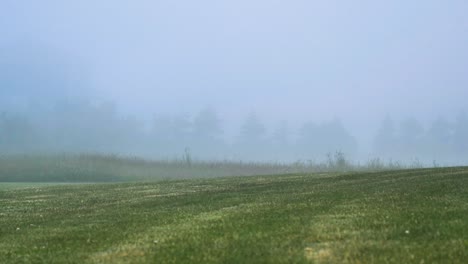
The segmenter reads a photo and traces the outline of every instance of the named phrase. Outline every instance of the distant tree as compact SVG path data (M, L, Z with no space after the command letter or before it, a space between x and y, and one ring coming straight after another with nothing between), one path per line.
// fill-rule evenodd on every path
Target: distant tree
M223 132L221 125L221 121L217 114L212 108L206 108L201 111L198 114L194 119L193 124L193 133L194 137L198 140L216 140L220 138Z
M189 138L191 133L192 125L191 121L188 117L183 115L178 115L180 116L175 116L171 117L167 116L160 116L154 119L153 124L153 128L152 130L154 135L160 140L175 142L179 141L186 142Z
M153 120L152 124L151 133L153 137L156 141L166 141L172 140L172 121L170 117L166 116L156 116Z
M192 150L195 156L200 158L211 159L218 159L221 155L225 154L226 148L225 143L222 138L223 132L221 125L221 120L218 116L216 112L211 108L205 108L198 113L195 117L193 121L193 128L191 142Z
M453 127L445 118L441 117L440 117L434 121L431 125L427 132L427 136L432 142L436 142L438 144L450 144L451 142L453 132Z
M414 118L410 118L403 120L400 125L400 132L399 134L400 138L404 144L414 144L420 139L421 139L424 134L424 128L419 121Z
M425 158L425 148L423 139L425 134L425 129L417 119L413 118L407 118L400 123L399 131L398 136L398 144L397 144L399 151L398 156L402 159L411 160Z
M280 122L274 131L272 137L272 142L277 145L282 146L287 146L289 143L289 129L287 121L283 121L281 122Z
M303 124L299 131L299 135L295 144L294 150L297 156L304 158L311 159L319 159L323 156L327 154L327 151L319 148L321 148L320 144L320 140L323 139L323 135L321 135L321 129L319 125L313 122L308 122Z
M162 116L156 117L153 121L153 125L151 131L151 138L154 143L151 145L155 154L161 156L174 156L183 155L186 148L190 148L191 143L192 123L188 117L184 115L170 117L168 116Z
M57 104L54 110L49 113L47 117L42 117L41 121L48 124L41 124L41 130L48 143L48 147L43 149L54 151L65 152L87 152L118 153L137 154L137 150L141 149L144 144L142 141L144 137L143 124L134 117L124 117L118 114L116 105L111 102L107 102L96 104L92 104L87 101L78 101L63 101Z
M135 116L118 116L117 114L117 118L114 122L114 132L112 133L113 137L110 142L114 142L112 143L116 146L108 148L113 152L115 151L119 153L126 153L134 155L147 155L152 154L148 146L148 141L147 134L144 129L144 123Z
M339 119L335 119L329 122L325 122L320 125L311 122L304 124L300 131L298 142L297 140L298 149L302 151L302 155L312 155L313 157L320 158L324 157L330 153L340 152L345 155L352 156L356 154L357 150L357 143L355 139L345 128Z
M255 113L251 113L246 119L243 124L241 128L239 139L241 142L250 143L257 143L261 142L265 140L266 131L266 127L265 126L260 120Z
M462 156L462 158L466 158L468 155L468 115L464 112L460 112L457 117L455 122L453 140L454 148L457 154Z
M37 137L35 128L29 119L25 116L17 114L8 114L4 113L0 115L0 152L7 153L22 153L30 151L35 149L39 140Z
M4 112L0 113L0 153L5 152L6 150L6 138L7 140L5 124L6 122L6 114L7 113Z
M287 160L292 161L293 157L292 148L291 150L290 134L289 127L287 121L281 121L273 131L271 139L271 159L281 161Z
M190 136L192 131L192 125L193 125L190 119L187 115L177 115L172 118L171 131L172 139L181 143L182 143L184 150L186 146L187 148L186 143L190 140Z
M439 162L448 161L453 158L453 125L444 118L440 117L434 121L429 128L426 133L424 144L425 147L424 152L429 160L433 162Z
M377 132L376 137L375 135L373 146L373 150L374 154L380 157L391 157L395 155L396 146L395 146L397 138L395 125L391 117L387 115L382 122L380 127Z
M341 151L344 155L352 156L356 154L358 146L356 140L344 126L340 119L336 118L330 122L324 124L324 134L328 135L329 140L328 145L329 152L336 151Z
M117 113L117 108L115 104L111 102L105 102L98 105L90 107L83 121L82 121L87 130L82 132L86 134L87 141L91 143L89 148L95 151L106 152L116 152L125 140L122 135L124 127L121 126L121 120Z
M235 149L237 149L238 155L244 159L265 159L267 151L266 127L257 116L255 113L250 113L240 128L240 132L235 144Z
M72 101L62 100L64 101L57 102L53 110L50 112L49 117L50 123L48 127L50 130L49 137L50 148L56 151L63 152L86 152L91 151L90 140L89 136L90 132L89 130L91 126L86 122L90 122L94 118L93 114L92 107L88 101Z

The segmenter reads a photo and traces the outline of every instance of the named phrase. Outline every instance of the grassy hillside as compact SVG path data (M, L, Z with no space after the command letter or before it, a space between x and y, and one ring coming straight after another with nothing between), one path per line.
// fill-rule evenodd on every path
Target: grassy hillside
M468 168L448 168L369 173L335 174L307 174L183 180L151 183L124 183L36 186L0 188L0 263L240 263L465 263L468 258Z

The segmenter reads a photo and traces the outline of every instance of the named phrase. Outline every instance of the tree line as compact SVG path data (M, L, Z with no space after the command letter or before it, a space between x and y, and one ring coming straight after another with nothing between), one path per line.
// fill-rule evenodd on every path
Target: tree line
M214 160L259 160L266 161L323 160L327 154L342 153L351 159L359 159L359 150L357 141L338 118L322 123L310 122L304 123L298 131L292 131L287 122L280 122L274 129L269 129L255 113L248 114L234 135L228 138L223 128L225 124L214 109L205 108L193 116L181 115L158 115L148 124L135 117L121 115L113 103L93 104L86 101L57 103L54 107L37 111L17 112L3 112L0 116L0 154L36 153L111 153L127 155L134 155L162 159L170 159L183 157ZM398 160L420 159L425 162L434 160L439 162L460 161L468 157L468 116L462 113L452 122L442 118L435 120L427 129L415 119L408 119L398 122L387 116L383 121L373 141L372 154L375 157Z
M429 126L425 127L417 120L413 118L409 118L396 122L389 116L385 117L375 137L373 147L374 155L378 157L394 158L398 157L402 160L416 159L420 159L426 162L462 163L465 164L468 160L468 115L464 112L460 112L452 121L442 117L433 120Z
M297 138L293 139L287 122L281 122L270 134L265 123L254 113L249 114L241 124L234 136L229 137L225 134L223 121L214 109L204 108L192 117L185 115L156 115L149 125L135 117L119 115L115 105L111 103L93 104L86 101L62 102L51 108L33 111L14 112L6 111L0 114L0 153L7 154L29 153L86 152L111 153L137 155L156 158L172 158L188 154L200 159L268 160L273 161L292 160L298 157L321 158L327 153L337 150L353 155L357 153L357 143L338 119L320 124L309 122L302 127Z

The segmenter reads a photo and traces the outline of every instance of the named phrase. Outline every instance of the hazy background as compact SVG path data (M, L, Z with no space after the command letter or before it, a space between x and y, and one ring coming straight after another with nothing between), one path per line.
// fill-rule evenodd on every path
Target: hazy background
M1 0L0 5L0 113L0 152L63 151L90 151L123 153L156 157L172 157L183 153L186 148L200 158L276 160L318 159L339 149L357 161L375 156L404 160L418 158L429 161L468 163L468 119L464 113L468 108L468 2L461 0L369 1L244 0L228 1L161 1L139 0L130 1L108 0L53 1Z

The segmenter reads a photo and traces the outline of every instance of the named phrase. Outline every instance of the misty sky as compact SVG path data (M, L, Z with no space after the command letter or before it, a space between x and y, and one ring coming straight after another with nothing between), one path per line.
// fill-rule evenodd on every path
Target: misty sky
M27 59L27 54L37 54L35 63L52 65L48 74L54 75L55 69L67 68L67 75L86 86L72 94L85 93L93 98L116 101L124 111L147 116L154 113L195 112L206 106L214 107L224 119L238 120L253 111L266 120L319 121L340 117L350 129L362 137L373 133L385 114L403 118L413 116L423 121L432 120L441 114L450 118L461 110L468 110L468 4L467 0L361 1L313 0L160 1L152 0L79 0L74 1L52 0L1 0L0 5L0 47L2 56L14 54ZM60 91L44 89L43 97ZM3 96L15 91L4 91Z

